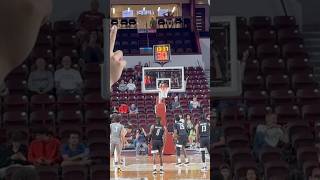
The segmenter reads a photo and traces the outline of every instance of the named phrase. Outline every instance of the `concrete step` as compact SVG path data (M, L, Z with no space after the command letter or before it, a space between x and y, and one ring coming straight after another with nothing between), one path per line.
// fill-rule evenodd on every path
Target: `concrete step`
M320 25L318 24L314 24L316 25L304 25L302 28L304 32L309 31L320 31Z
M319 31L316 31L312 32L305 32L304 31L303 36L305 39L312 38L320 38L320 31L318 32Z
M320 46L306 46L306 49L309 53L314 52L320 52Z
M310 64L315 68L316 67L320 67L320 59L316 60L310 60Z

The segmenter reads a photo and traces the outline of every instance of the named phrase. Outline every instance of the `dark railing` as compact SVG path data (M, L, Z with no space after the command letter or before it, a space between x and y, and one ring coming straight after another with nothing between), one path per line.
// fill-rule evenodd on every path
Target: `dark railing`
M285 0L280 0L282 8L284 12L285 16L288 16L286 5L284 1Z

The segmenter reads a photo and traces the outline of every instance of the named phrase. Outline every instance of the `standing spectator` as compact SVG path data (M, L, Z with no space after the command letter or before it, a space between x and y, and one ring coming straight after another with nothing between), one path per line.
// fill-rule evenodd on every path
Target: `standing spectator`
M29 165L27 158L28 150L27 146L22 143L25 139L24 135L20 132L14 132L11 137L11 139L9 145L4 147L0 149L0 179L4 177L7 169L14 166L20 166Z
M79 36L81 40L81 36L82 37L89 32L94 31L98 31L102 30L103 26L103 20L105 17L105 15L104 14L99 12L99 1L97 0L91 0L91 10L84 12L81 14L78 20L79 28L78 36Z
M156 29L157 27L157 23L155 19L154 14L151 18L150 23L150 29Z
M146 137L147 135L144 129L145 128L141 128L137 130L136 131L136 156L137 158L141 149L144 149L146 154L148 154L148 147L146 141Z
M200 103L197 99L197 97L193 97L193 99L194 100L190 101L189 106L191 110L194 109L200 108Z
M287 143L288 141L287 127L284 127L284 128L277 124L277 115L273 113L270 113L266 115L266 122L265 124L261 124L257 126L256 132L253 145L253 150L256 155L259 156L260 152L265 146L277 147L280 141L281 142Z
M137 114L138 113L138 109L135 104L131 104L130 108L129 109L129 114Z
M137 72L141 71L142 65L141 61L140 60L136 66L135 64L135 71L139 71Z
M174 102L172 102L171 107L173 109L180 109L181 107L179 100L179 97L177 96L174 97Z
M42 58L38 58L36 61L36 69L30 73L28 80L28 87L30 91L34 93L43 94L47 93L52 90L54 86L53 73L50 71L46 70L46 61Z
M147 61L144 65L144 67L149 67L149 63L148 65Z
M61 166L76 165L88 165L92 162L89 159L89 148L84 144L80 142L80 136L78 133L74 132L72 133L70 133L68 143L63 145L62 148L62 155L63 161L61 165Z
M188 113L186 116L186 126L188 133L188 137L189 143L191 147L194 147L194 143L196 136L193 121L192 123L191 117Z
M121 80L120 85L119 83L118 90L119 90L123 92L127 90L127 85L126 85L124 80Z
M62 64L63 68L60 69L55 72L55 80L57 92L59 94L80 94L81 92L82 83L83 81L80 72L72 68L71 67L71 63L72 65L71 59L69 56L65 56L62 60Z
M134 84L132 79L130 79L127 85L127 90L130 91L135 92L136 90L136 85Z
M103 54L102 49L99 43L98 42L98 34L96 31L92 31L90 34L89 40L82 43L80 54L81 61L83 61L83 63L99 63L103 62Z
M60 141L52 136L47 130L48 129L42 128L44 129L38 129L35 133L35 138L30 144L28 152L28 161L35 165L53 165L59 163L61 159L60 156Z
M220 173L222 174L223 178L223 180L232 180L233 178L232 179L232 174L230 168L228 164L225 164L221 166L220 169Z

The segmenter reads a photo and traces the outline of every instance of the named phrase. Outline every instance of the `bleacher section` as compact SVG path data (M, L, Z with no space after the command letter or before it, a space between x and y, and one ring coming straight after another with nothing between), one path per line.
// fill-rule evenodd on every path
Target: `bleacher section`
M224 130L226 141L227 159L222 152L212 149L213 166L217 167L224 162L230 162L232 166L236 179L244 178L247 168L257 169L260 174L267 179L273 176L282 177L281 179L286 179L295 172L305 177L309 177L312 168L318 165L317 149L314 147L315 139L319 132L318 123L320 113L318 111L320 96L318 88L318 84L314 81L312 68L309 63L308 53L305 49L302 36L294 17L272 17L259 16L250 18L238 17L237 21L239 58L242 59L242 53L248 49L251 55L246 62L245 74L243 82L243 96L236 100L244 105L240 107L238 106L221 109L216 109L219 115L219 120ZM255 129L258 124L264 123L266 113L272 111L278 115L278 120L281 125L288 125L290 145L286 153L277 148L266 148L260 157L255 157L252 152L252 145L255 133Z

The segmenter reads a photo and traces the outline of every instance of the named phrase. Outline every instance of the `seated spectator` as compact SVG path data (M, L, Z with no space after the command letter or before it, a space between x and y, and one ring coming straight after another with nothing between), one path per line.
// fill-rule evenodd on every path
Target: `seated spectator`
M28 161L35 165L53 165L59 163L61 159L60 156L60 141L52 136L48 131L47 129L43 128L44 129L40 129L36 130L35 134L35 138L30 144L28 152Z
M124 136L124 148L127 149L135 149L135 145L137 144L134 143L135 139L135 133L132 129L132 126L129 122L128 124L125 128L123 136Z
M180 97L176 96L175 95L174 100L171 105L171 108L174 109L180 109L181 107L179 100L179 98Z
M121 80L120 85L119 83L118 90L119 90L123 92L127 90L127 85L126 85L124 80Z
M191 102L190 100L189 107L191 110L194 109L200 108L200 103L197 99L197 97L193 97L193 99Z
M196 133L194 127L194 125L191 119L191 117L188 113L186 116L186 126L188 133L188 138L190 146L192 147L195 145L194 141L195 143Z
M36 61L36 69L30 73L28 80L28 88L31 92L39 94L43 94L47 93L53 89L54 85L54 81L53 74L52 72L47 70L46 67L46 61L42 58L38 58Z
M121 104L119 107L119 108L118 112L122 114L127 114L129 112L129 108L128 105L124 104Z
M261 124L257 126L255 137L254 136L253 150L257 157L258 155L259 157L260 152L264 147L268 147L268 146L272 147L276 147L280 144L278 143L281 142L287 143L288 141L287 127L284 128L277 124L277 115L273 113L270 113L266 115L266 122L265 124Z
M223 164L225 165L221 165L220 168L220 172L223 177L223 180L230 180L234 179L232 177L232 173L228 164Z
M114 113L118 113L117 107L115 105L112 109L111 113L113 114Z
M28 149L27 146L22 143L25 139L24 135L20 132L14 132L11 137L9 145L4 147L0 148L0 179L4 177L7 169L14 166L25 166L30 164L27 160Z
M136 156L137 158L140 153L141 149L144 150L145 150L145 154L148 154L148 149L146 137L147 135L144 129L145 128L141 128L137 130L136 131Z
M311 176L309 176L309 180L319 180L320 178L320 168L319 167L315 167L315 169L314 167L311 173Z
M132 104L129 109L129 114L137 114L138 113L138 109L135 104Z
M80 58L83 63L99 63L103 62L103 54L102 49L99 43L98 42L98 35L96 31L92 31L90 34L90 37L88 41L84 41L82 44L81 50L80 53Z
M5 96L9 94L9 90L6 85L7 84L3 81L0 85L0 96Z
M248 169L246 174L246 178L243 180L259 180L257 173L255 169Z
M225 145L225 141L224 132L222 128L218 126L217 125L217 118L215 112L213 115L213 118L211 122L213 122L209 125L212 126L210 134L211 134L210 139L211 143L212 141L211 147L214 149L218 148ZM206 117L210 119L210 116L209 115Z
M103 20L105 17L105 15L104 14L99 12L99 1L97 0L92 0L91 3L91 10L84 12L81 14L78 20L79 28L80 29L78 33L78 35L80 38L86 35L86 33L94 31L101 31L103 28Z
M62 154L63 161L60 166L77 165L89 165L91 162L91 160L89 160L89 148L84 144L80 142L80 136L78 133L74 132L69 135L68 143L66 144L64 144L63 143L61 155Z
M63 67L55 72L55 81L57 93L60 95L69 94L79 94L81 93L82 83L83 81L80 72L72 68L71 67L72 64L71 59L69 56L65 56L64 58L63 56L62 63Z
M38 174L38 173L35 168L31 167L25 167L17 169L17 171L12 175L11 180L40 180L40 178Z
M133 93L136 89L136 85L134 84L132 79L130 79L128 84L127 85L127 90L129 91L133 91Z

